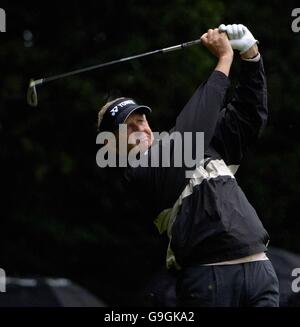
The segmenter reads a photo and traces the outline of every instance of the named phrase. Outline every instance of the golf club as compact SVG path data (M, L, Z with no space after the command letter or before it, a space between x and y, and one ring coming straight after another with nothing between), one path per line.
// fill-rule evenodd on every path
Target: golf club
M49 82L67 77L78 74L88 71L97 69L113 65L119 63L128 61L143 57L152 55L160 53L165 53L181 49L195 45L201 43L201 39L197 39L192 41L173 46L152 51L132 56L127 57L96 65L91 66L84 68L53 76L38 79L34 80L35 79L30 79L29 86L27 93L27 101L30 106L36 107L38 104L38 97L37 93L36 86L44 84Z

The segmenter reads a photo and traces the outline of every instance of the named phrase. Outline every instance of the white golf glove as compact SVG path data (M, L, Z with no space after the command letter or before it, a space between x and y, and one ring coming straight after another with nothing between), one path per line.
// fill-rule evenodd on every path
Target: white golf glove
M221 24L219 27L219 31L228 33L227 34L231 45L234 50L239 50L240 54L244 53L249 49L256 43L258 42L253 36L251 32L249 31L247 27L241 24L235 24L227 25Z

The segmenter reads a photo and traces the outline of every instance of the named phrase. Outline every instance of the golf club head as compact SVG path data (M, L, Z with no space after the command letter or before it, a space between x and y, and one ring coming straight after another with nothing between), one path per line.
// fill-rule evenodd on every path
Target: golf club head
M34 80L32 79L31 78L29 85L27 93L27 101L28 105L33 106L31 107L36 107L38 104L38 98L36 88L36 84Z

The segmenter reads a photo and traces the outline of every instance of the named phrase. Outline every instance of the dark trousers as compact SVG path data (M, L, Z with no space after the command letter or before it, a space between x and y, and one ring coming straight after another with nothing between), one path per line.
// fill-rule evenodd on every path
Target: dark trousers
M207 266L195 265L182 269L178 278L176 288L178 306L219 307L239 307L243 306L252 307L275 307L279 306L279 285L277 277L270 260L230 265L223 265Z

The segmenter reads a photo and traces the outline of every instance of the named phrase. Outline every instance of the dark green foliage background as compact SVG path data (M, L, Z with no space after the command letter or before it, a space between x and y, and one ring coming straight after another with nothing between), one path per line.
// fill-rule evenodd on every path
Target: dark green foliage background
M221 23L244 23L259 40L267 71L270 117L268 125L256 147L249 151L237 175L241 186L258 212L271 237L271 244L296 252L300 252L299 232L300 228L299 211L300 188L299 159L300 73L298 56L300 52L300 33L293 33L291 11L298 6L296 1L206 1L202 0L150 1L77 1L68 2L1 2L7 16L7 33L0 33L0 59L1 63L0 96L1 232L0 265L10 276L65 276L86 287L110 304L137 305L137 294L157 269L164 263L165 241L157 233L152 223L152 217L141 209L135 199L130 197L120 184L121 172L116 169L99 169L94 158L99 147L95 144L97 112L109 94L120 94L132 97L152 107L154 111L150 120L154 130L169 130L179 112L201 81L208 77L216 61L206 50L200 46L162 56L155 56L64 79L39 88L39 106L36 110L27 106L25 96L29 78L39 78L195 39L211 27L216 27ZM33 35L32 44L24 39L23 32L29 29ZM233 85L238 77L238 59L232 70Z

